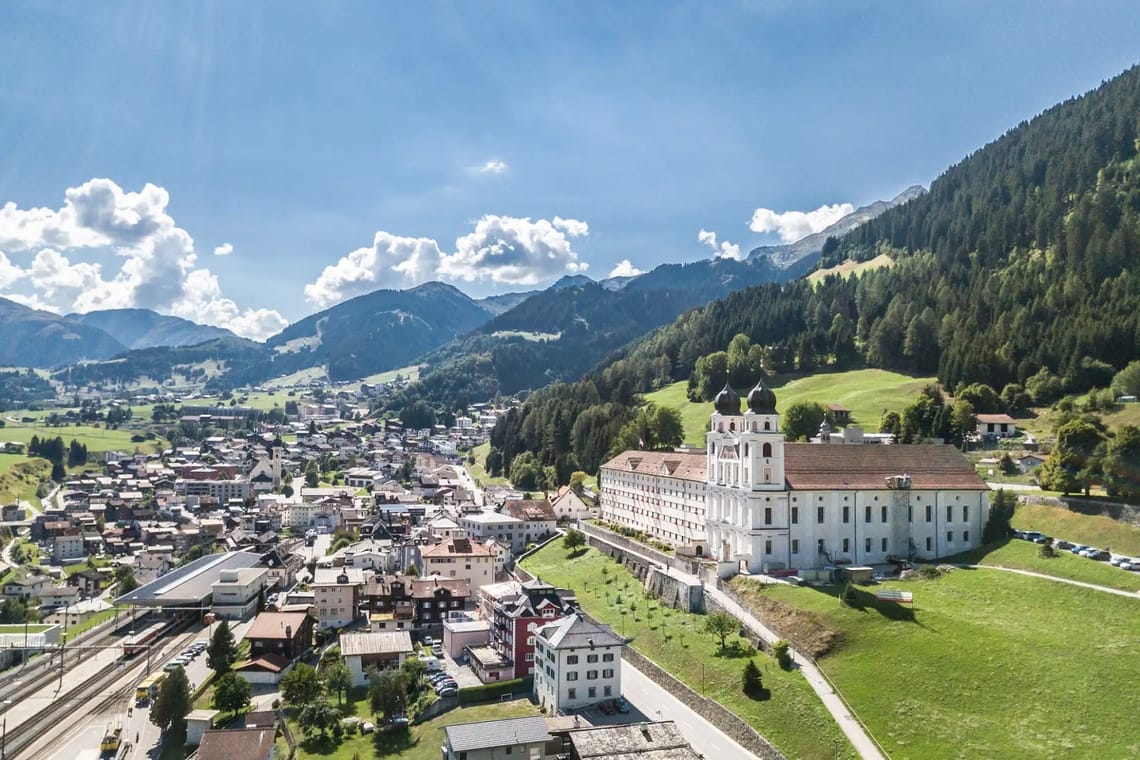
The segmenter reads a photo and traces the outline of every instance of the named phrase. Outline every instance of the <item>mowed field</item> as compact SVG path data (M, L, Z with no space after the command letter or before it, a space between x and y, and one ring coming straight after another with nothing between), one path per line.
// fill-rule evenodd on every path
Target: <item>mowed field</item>
M1140 601L1062 584L988 569L958 569L932 581L890 582L883 587L913 591L917 609L913 620L896 604L875 602L873 588L858 588L856 606L840 606L835 588L772 586L763 595L810 616L842 636L837 649L819 662L892 758L1128 758L1140 756L1140 722L1135 719L1136 684L1140 683L1140 638L1136 631ZM743 578L732 581L736 587L760 593L756 583Z
M778 398L777 409L781 412L793 404L802 401L815 401L822 404L839 404L852 410L852 421L862 426L866 432L876 432L884 410L900 411L912 402L923 387L936 381L935 377L918 378L878 369L864 369L837 373L816 374L782 383L780 378L773 379L773 386ZM691 403L686 396L687 381L681 381L644 396L645 401L680 410L684 426L686 443L703 446L712 408L711 402ZM737 389L744 397L749 389Z
M721 655L715 636L704 632L705 616L692 614L662 606L657 599L645 598L641 582L607 556L592 548L569 554L557 539L523 561L523 567L543 580L574 591L586 612L631 639L634 647L695 690L716 701L752 725L789 758L828 760L858 756L805 680L796 672L783 671L764 653ZM769 691L768 699L752 699L741 693L742 670L750 658L761 668L764 688ZM728 637L728 647L747 648L747 641L735 635Z
M73 438L87 446L90 453L120 450L131 452L138 446L143 452L152 450L154 442L135 443L131 441L132 435L140 434L138 430L119 429L115 430L87 425L48 426L42 423L30 423L14 422L9 418L4 428L0 429L0 439L28 443L33 436L50 438L61 437L67 446Z

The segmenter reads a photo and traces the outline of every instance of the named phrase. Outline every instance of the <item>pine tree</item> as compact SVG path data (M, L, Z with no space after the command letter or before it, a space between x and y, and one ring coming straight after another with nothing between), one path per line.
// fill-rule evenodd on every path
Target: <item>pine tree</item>
M226 620L222 620L217 624L207 648L207 664L219 677L228 672L237 658L238 651L235 638Z

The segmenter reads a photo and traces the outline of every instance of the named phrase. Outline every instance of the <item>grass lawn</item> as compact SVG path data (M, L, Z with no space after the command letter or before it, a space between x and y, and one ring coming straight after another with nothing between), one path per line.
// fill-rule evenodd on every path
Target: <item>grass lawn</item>
M1050 536L1103 548L1110 547L1112 551L1133 556L1140 556L1140 528L1102 515L1087 515L1061 507L1032 504L1020 504L1011 522L1013 527L1023 530L1036 530Z
M475 457L475 464L466 464L467 468L476 482L480 484L484 487L503 485L510 485L509 480L503 477L491 477L487 472L485 468L485 464L487 456L490 450L490 443L483 443L471 450Z
M814 615L828 627L842 633L842 643L819 662L893 758L945 758L1140 757L1140 723L1135 718L1135 704L1122 695L1133 694L1140 679L1140 637L1135 634L1140 601L1018 575L962 568L934 581L891 582L883 585L913 591L918 610L913 621L893 603L876 604L872 591L857 589L859 608L839 606L835 590L775 585L764 592L769 598Z
M703 695L713 699L751 724L789 758L811 758L856 757L854 751L807 683L798 673L781 671L764 653L753 657L762 670L764 687L771 693L768 700L751 700L741 692L741 676L747 657L719 655L716 637L703 632L705 617L660 606L656 600L645 600L642 584L625 569L591 547L570 559L560 541L554 541L522 562L524 567L544 580L574 590L583 608L591 615L631 638L635 648ZM748 645L742 640L730 636L730 645Z
M122 429L115 430L87 425L48 426L43 424L21 423L9 422L0 432L0 437L6 440L28 443L33 436L53 438L61 436L66 446L74 439L87 446L90 454L118 450L132 452L137 448L141 451L151 451L156 444L161 445L160 439L138 443L130 441L132 436L139 432Z
M778 398L778 409L785 410L794 403L802 401L816 401L822 404L833 403L842 405L851 410L852 422L860 425L868 432L877 431L883 410L901 411L914 400L924 386L936 382L936 378L917 378L878 369L865 369L834 373L824 373L793 379L789 376L774 378L772 382ZM690 403L686 396L687 382L681 381L644 396L645 401L680 410L685 432L685 442L703 446L712 408L711 402ZM738 389L743 397L749 389Z
M5 505L20 500L27 501L39 508L41 500L35 495L40 482L50 476L52 466L46 459L30 458L24 455L0 454L0 499Z
M948 558L948 562L1001 566L1032 571L1063 578L1090 583L1127 591L1140 591L1140 573L1122 570L1105 562L1095 561L1059 549L1054 558L1042 558L1039 554L1040 546L1031 542L1012 538L1007 543L984 547ZM1136 613L1140 617L1140 608Z
M25 631L25 626L22 622L18 624L0 624L0 634L23 634ZM41 633L47 630L50 626L43 624L29 624L26 631L31 634L37 633Z
M402 760L435 760L439 758L443 727L454 724L528 716L541 714L537 707L527 700L514 700L509 702L495 703L459 708L403 731L386 732L380 731L370 735L351 733L337 746L305 738L299 728L291 720L291 727L299 743L296 758L323 758L327 760L352 760L356 757L398 757ZM354 705L353 712L366 721L373 721L366 697L361 697Z

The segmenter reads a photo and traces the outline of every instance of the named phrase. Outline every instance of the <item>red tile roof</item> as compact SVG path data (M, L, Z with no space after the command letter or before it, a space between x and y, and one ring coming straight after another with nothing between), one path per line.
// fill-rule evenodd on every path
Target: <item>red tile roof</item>
M886 478L895 475L910 475L912 489L958 489L985 490L988 486L956 448L946 445L876 445L872 444L830 445L803 443L787 443L785 447L785 474L788 485L792 490L881 489L886 487Z

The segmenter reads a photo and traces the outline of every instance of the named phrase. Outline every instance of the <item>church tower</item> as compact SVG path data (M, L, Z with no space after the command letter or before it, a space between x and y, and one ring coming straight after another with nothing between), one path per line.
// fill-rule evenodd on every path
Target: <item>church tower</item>
M721 562L738 562L750 572L761 572L774 561L786 562L789 530L788 505L784 468L784 437L779 429L775 395L762 378L747 396L748 410L742 413L740 397L728 385L716 396L707 439L706 532L710 554Z
M762 373L759 381L747 396L748 410L744 417L744 429L739 437L743 456L746 461L746 476L742 486L755 491L783 491L785 487L784 462L784 436L779 429L775 393L767 386Z

